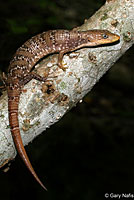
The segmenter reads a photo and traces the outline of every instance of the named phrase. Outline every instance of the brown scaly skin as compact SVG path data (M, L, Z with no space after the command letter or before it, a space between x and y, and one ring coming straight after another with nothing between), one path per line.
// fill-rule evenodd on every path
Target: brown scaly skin
M40 81L46 81L46 78L38 75L31 71L34 65L43 57L48 54L57 52L59 53L58 60L58 66L64 70L66 69L62 65L62 59L64 54L84 47L96 46L106 44L112 43L117 41L121 38L119 36L110 32L106 30L97 30L81 31L55 30L51 30L53 31L44 32L33 37L24 43L16 52L13 58L10 63L7 76L3 75L4 82L6 86L8 95L8 102L9 122L12 135L16 148L20 156L29 170L40 185L46 190L47 190L38 177L33 168L30 162L23 145L20 133L18 117L18 110L19 100L22 88L27 83L32 79L36 79Z

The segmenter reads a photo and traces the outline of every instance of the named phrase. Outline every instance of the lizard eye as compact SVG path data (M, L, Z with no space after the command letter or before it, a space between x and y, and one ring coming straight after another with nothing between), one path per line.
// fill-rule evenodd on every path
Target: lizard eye
M89 43L90 41L89 37L88 39L87 39Z
M105 39L109 38L108 37L108 35L104 34L101 36Z

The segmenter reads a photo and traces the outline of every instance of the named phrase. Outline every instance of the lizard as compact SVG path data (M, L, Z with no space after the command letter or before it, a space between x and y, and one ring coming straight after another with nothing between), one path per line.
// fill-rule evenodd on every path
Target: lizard
M22 140L20 132L18 115L19 101L22 90L25 84L29 82L30 80L34 79L45 82L48 78L39 75L32 70L35 65L40 59L49 54L58 53L58 66L64 71L67 69L62 65L62 60L65 53L71 52L84 47L92 47L107 44L113 43L119 41L120 37L116 34L112 33L107 30L100 30L99 29L95 30L80 31L72 30L52 30L44 32L35 36L28 40L19 48L17 50L13 57L13 58L10 62L7 75L3 74L3 81L6 87L7 92L8 96L8 109L9 123L12 136L15 146L20 156L29 170L36 180L43 188L43 189L47 190L46 188L39 178L34 170L25 150Z

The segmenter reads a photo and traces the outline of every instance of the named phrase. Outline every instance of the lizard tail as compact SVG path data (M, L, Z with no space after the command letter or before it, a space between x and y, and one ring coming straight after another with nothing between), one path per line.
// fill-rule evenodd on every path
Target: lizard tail
M19 96L20 96L19 91L12 90L14 91L10 92L12 91L8 91L8 104L9 118L9 122L12 135L13 139L14 142L17 150L20 156L29 170L36 180L43 188L43 189L47 190L45 186L43 184L38 177L31 164L24 147L20 133L18 117L18 112Z

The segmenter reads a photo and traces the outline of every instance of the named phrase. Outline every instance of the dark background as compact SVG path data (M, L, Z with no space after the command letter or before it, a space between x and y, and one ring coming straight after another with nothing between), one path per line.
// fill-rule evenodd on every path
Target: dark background
M77 105L57 123L36 139L26 147L29 157L37 173L42 181L48 189L48 193L44 191L33 178L19 157L18 155L12 163L10 169L7 173L0 171L0 199L5 200L27 199L30 198L34 200L40 199L51 200L69 200L73 199L82 200L97 200L105 199L104 193L134 193L134 113L134 96L133 92L134 88L134 68L133 70L134 56L132 55L134 48L131 48L99 82L88 95L84 98L82 103ZM32 36L43 31L53 29L70 29L82 24L84 20L89 17L104 4L104 0L48 0L0 0L0 67L1 71L6 71L10 60L16 49L28 39Z

